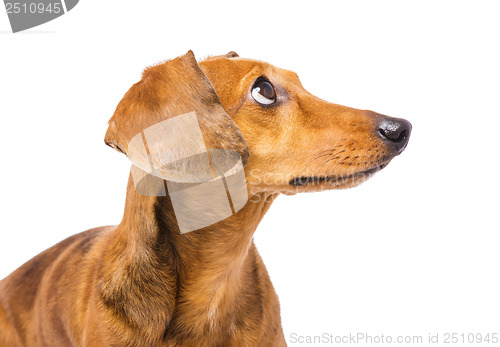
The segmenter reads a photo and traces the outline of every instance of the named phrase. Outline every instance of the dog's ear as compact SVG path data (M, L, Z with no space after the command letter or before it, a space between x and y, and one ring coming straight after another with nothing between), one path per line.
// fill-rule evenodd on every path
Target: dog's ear
M145 69L141 80L130 88L119 103L114 114L110 120L105 139L106 144L127 155L134 165L149 173L164 179L180 182L195 182L204 181L213 177L215 171L230 170L236 163L236 158L246 164L249 154L247 145L240 131L223 108L210 81L200 68L191 50L183 56ZM217 169L210 155L213 151L217 152Z
M231 51L227 53L222 55L212 56L209 57L205 60L211 60L221 58L235 58L239 57L238 53L234 52L235 51Z
M231 51L224 55L227 58L232 58L239 57L239 56L236 52L232 51Z

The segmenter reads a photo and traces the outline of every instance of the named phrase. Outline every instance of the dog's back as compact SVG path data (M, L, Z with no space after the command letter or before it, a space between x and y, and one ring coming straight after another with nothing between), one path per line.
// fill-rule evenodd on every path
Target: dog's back
M71 315L67 307L73 307L73 303L63 302L66 296L67 291L78 291L80 286L85 284L85 277L91 270L83 264L88 261L92 247L103 232L110 229L108 227L102 227L83 232L68 238L48 249L26 263L0 282L0 347L64 345L65 341L52 341L55 336L68 336L63 331L70 328L62 318ZM54 334L50 332L59 331Z

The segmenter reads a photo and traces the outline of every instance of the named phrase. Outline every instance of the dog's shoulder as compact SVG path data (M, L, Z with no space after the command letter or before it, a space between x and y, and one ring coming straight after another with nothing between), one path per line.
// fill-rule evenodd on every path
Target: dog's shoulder
M79 233L60 242L39 254L20 267L0 282L0 331L4 331L8 336L0 337L0 347L29 344L35 337L38 321L35 313L41 306L53 306L50 301L60 302L71 288L68 284L74 283L84 268L85 259L92 256L94 246L108 232L112 231L116 227L100 227ZM46 307L45 312L50 312Z
M45 274L56 266L64 252L72 248L73 257L81 257L89 251L100 235L111 229L116 228L107 226L91 229L72 236L60 242L39 254L24 264L0 282L0 302L10 305L29 307L33 306L33 300Z

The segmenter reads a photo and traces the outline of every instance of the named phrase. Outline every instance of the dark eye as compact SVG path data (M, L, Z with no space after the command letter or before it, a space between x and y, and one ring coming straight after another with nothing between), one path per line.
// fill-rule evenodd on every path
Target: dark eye
M252 88L251 95L258 103L266 105L273 104L276 100L276 96L274 88L268 80L264 78L259 78L255 83Z

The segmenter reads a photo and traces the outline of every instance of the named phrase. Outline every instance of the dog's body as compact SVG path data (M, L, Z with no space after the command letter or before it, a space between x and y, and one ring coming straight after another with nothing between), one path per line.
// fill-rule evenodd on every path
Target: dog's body
M222 139L217 135L212 147L224 142L240 154L244 161L249 202L230 217L204 228L184 234L180 234L170 196L143 196L136 191L133 179L129 179L124 217L119 226L93 229L69 238L37 256L0 282L0 347L39 346L285 346L277 296L252 239L255 229L278 194L350 187L358 184L385 165L406 146L411 128L408 122L324 102L305 91L294 73L257 61L238 58L235 54L207 59L200 63L201 71L208 77L219 98L206 98L221 105L237 125L247 143L240 142L236 127L230 137ZM138 101L132 93L125 97L111 121L106 142L129 156L126 140L116 134L127 134L121 127L131 125L121 121ZM170 63L187 65L199 72L194 56L189 54ZM145 75L139 88L155 80ZM267 83L273 81L274 100ZM164 68L160 65L150 68L154 72Z
M278 299L262 262L252 241L252 235L260 219L270 203L250 204L236 215L222 222L229 229L207 228L204 233L185 241L180 233L173 237L168 230L173 216L158 210L153 199L144 202L143 208L150 211L142 216L136 216L124 226L98 228L78 234L45 251L20 268L1 284L0 339L2 347L21 346L262 346L280 346L285 344L281 330ZM142 235L142 240L133 240L128 224L143 227L134 231L135 237ZM199 254L199 248L206 244L212 245L206 254ZM242 239L230 240L231 233L237 231L243 235ZM157 225L151 223L150 216L158 214ZM252 225L241 225L248 217L254 221ZM162 198L164 205L170 205L169 198Z

